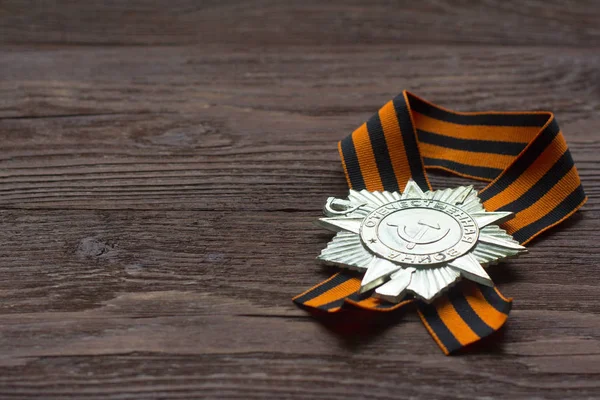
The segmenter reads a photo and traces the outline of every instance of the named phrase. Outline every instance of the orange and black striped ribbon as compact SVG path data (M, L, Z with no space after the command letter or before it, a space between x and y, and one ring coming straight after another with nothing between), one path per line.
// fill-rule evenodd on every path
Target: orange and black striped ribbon
M503 224L503 228L522 244L566 219L584 204L586 199L575 165L553 114L549 112L495 112L461 113L448 110L432 104L408 92L404 92L386 104L365 123L339 143L338 147L349 186L354 189L401 191L410 177L424 190L431 190L425 169L440 169L464 177L490 182L479 194L487 211L512 211L516 217ZM465 280L430 305L410 297L398 304L387 303L365 294L357 294L362 277L349 272L341 272L294 298L297 305L326 312L336 312L351 306L381 312L396 310L416 301L421 320L445 354L449 354L498 330L506 322L513 299L505 298L498 290Z

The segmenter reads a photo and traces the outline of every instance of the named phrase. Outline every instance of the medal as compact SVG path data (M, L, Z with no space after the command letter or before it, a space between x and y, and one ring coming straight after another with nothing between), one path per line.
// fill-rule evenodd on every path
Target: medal
M325 228L338 232L318 258L328 263L364 272L359 291L363 293L373 289L375 297L396 303L402 300L408 292L428 304L462 277L493 288L493 283L483 266L493 264L526 251L523 247L496 224L514 217L512 212L486 212L472 185L453 189L423 192L413 180L407 183L404 193L388 192L350 191L347 199L329 198L323 211L327 217L319 219L319 224Z
M328 198L318 225L337 233L317 257L324 262L340 267L341 271L293 299L296 304L311 311L323 313L338 313L358 308L372 312L391 312L414 303L425 327L445 354L450 354L495 332L505 324L512 306L512 299L502 295L486 271L485 267L525 253L525 245L538 235L565 220L579 209L587 199L565 140L551 112L500 112L458 113L439 107L406 91L387 103L371 118L337 145L350 191L346 198ZM433 190L425 172L433 169L489 183L479 193L471 186Z

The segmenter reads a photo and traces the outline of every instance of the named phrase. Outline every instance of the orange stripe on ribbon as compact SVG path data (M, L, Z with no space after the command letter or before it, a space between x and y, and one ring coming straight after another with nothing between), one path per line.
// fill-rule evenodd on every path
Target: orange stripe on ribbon
M540 131L540 127L502 126L476 125L461 125L435 119L417 112L413 111L414 124L417 129L461 139L470 139L520 143L528 143ZM464 113L467 115L476 115L479 113Z
M465 292L465 298L475 313L489 326L495 330L499 329L504 324L508 317L508 315L497 310L489 304L479 289L475 285L471 285L472 289L469 291L468 296ZM507 303L509 300L504 298L496 289L496 291Z
M420 147L423 156L429 158L448 160L462 164L473 166L490 167L500 169L504 169L513 162L515 158L514 156L489 153L484 153L453 149L421 142Z
M576 189L579 187L580 183L576 167L572 167L570 171L555 185L543 196L535 203L529 207L517 213L514 218L505 223L503 227L511 234L523 227L538 220L552 210L563 200Z
M349 189L352 189L352 184L348 172L347 168L342 149L341 141L339 142L338 143L338 151L341 161L344 173Z
M510 203L514 200L520 197L539 181L567 150L568 148L563 136L559 133L541 155L537 159L535 163L535 168L529 168L526 173L521 175L504 190L484 203L487 210L496 210Z
M383 190L383 185L379 173L369 136L366 125L365 123L353 132L352 137L353 142L356 152L364 182L368 191L378 191Z
M464 346L479 340L480 338L459 315L453 305L444 297L437 301L435 304L436 309L440 318L458 341Z
M379 110L379 116L384 133L392 165L400 190L404 190L405 185L411 176L411 173L406 153L402 136L393 103L394 102L390 101Z
M316 297L310 300L305 303L306 306L315 307L319 307L326 304L339 300L348 296L356 292L360 287L360 279L356 278L352 278L341 284Z

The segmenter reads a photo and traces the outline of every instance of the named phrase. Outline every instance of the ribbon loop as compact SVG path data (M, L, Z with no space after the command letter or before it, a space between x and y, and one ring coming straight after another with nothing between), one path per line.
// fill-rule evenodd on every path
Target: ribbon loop
M459 113L442 108L405 91L386 104L366 122L337 144L349 187L356 190L383 191L402 191L410 177L424 190L431 190L425 169L439 169L464 177L490 182L479 194L487 211L512 211L516 216L502 226L522 244L569 217L584 204L587 199L565 140L552 113L548 112L489 112ZM430 305L408 298L397 305L357 293L362 279L350 272L341 272L293 299L302 306L328 312L337 312L348 307L357 307L375 311L392 311L416 301L421 319L440 348L448 354L493 333L505 323L511 308L512 300L503 296L497 289L470 282L462 282Z

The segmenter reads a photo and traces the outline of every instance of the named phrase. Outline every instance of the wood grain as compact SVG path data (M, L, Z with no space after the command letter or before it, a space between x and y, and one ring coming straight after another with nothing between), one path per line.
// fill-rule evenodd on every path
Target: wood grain
M269 398L364 399L424 398L600 399L600 283L597 272L600 223L600 102L599 9L594 2L469 2L427 1L408 4L384 2L205 2L177 1L0 2L0 378L0 399ZM463 110L553 110L557 115L590 199L585 208L568 221L532 242L528 255L493 268L490 272L504 294L516 298L507 327L491 338L455 357L443 357L412 309L384 320L360 313L321 322L294 306L290 298L333 273L313 260L330 236L313 225L326 197L347 191L335 145L404 87L448 108ZM436 187L460 184L465 180L435 173L431 180Z
M466 43L521 46L527 44L550 46L598 46L600 38L597 22L600 17L600 10L595 0L585 0L574 3L556 0L546 1L497 1L487 0L483 2L427 0L416 2L378 0L365 2L359 0L326 2L313 0L284 3L272 0L261 0L249 2L213 0L199 2L192 0L153 1L137 0L125 2L115 0L92 0L84 2L57 0L38 3L34 6L18 0L4 0L1 7L0 41L7 43L83 44L87 45L104 44L115 45L230 44L240 48L246 46L348 44L447 43L460 45Z

